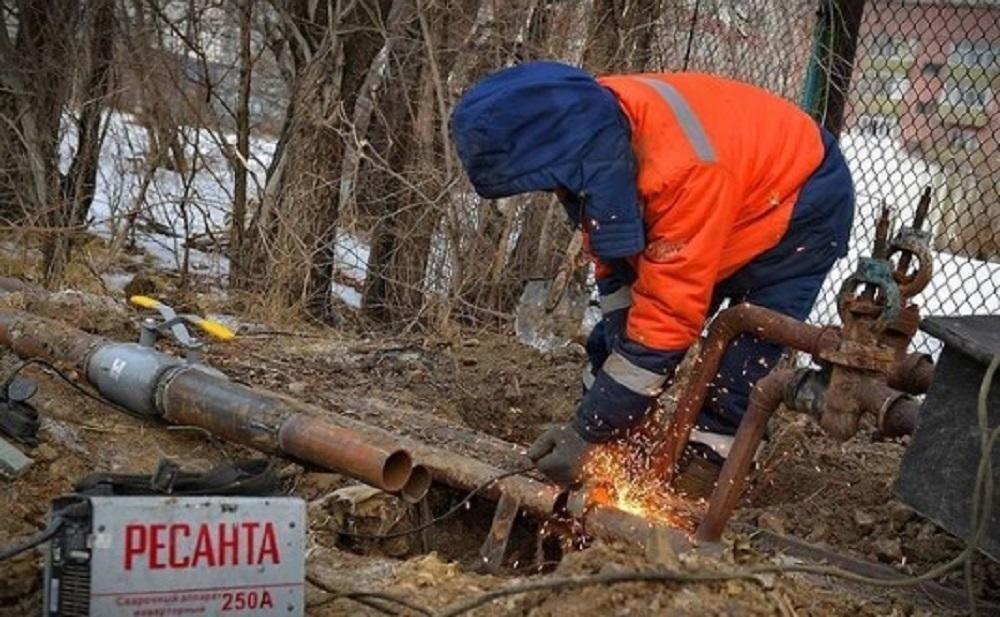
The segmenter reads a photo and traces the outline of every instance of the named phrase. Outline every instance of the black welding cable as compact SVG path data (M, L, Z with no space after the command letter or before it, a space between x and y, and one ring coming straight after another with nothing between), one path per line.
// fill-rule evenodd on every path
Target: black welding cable
M148 419L149 416L137 413L124 407L115 404L88 390L70 377L63 371L49 361L36 357L32 357L23 361L12 370L3 384L4 389L12 383L15 377L27 368L33 365L49 370L78 393L104 406L137 418Z
M306 574L306 581L328 594L317 602L309 604L306 608L313 610L338 599L348 599L367 606L387 615L399 615L399 611L385 604L397 605L407 609L414 613L429 617L433 617L434 613L430 610L413 603L398 595L374 591L340 591L314 575Z
M5 561L44 543L52 538L60 529L64 521L61 517L56 516L52 518L48 525L42 530L8 547L0 548L0 562Z
M410 529L382 534L366 534L343 531L337 531L339 535L357 539L376 540L387 540L415 534L432 527L454 516L479 493L495 483L509 477L525 473L534 469L535 465L529 465L515 470L499 474L487 480L467 493L462 499L446 512L422 524Z

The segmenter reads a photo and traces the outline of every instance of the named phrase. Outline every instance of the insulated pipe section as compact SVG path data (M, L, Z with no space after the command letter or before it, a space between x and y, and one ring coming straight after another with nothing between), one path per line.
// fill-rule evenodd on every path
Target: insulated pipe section
M105 398L125 408L140 414L152 416L159 415L155 398L157 387L166 372L184 364L181 360L134 343L110 343L98 347L91 355L86 365L87 378Z
M821 346L835 345L838 335L835 329L820 327L804 323L787 316L765 308L747 304L741 304L721 312L712 322L695 364L694 372L680 398L670 423L660 441L660 446L653 452L651 471L655 477L670 481L676 471L675 467L687 442L706 397L709 385L716 376L722 357L734 339L741 334L751 334L762 340L776 343L814 355Z
M369 484L391 492L399 491L408 485L413 467L409 453L399 449L388 451L371 446L358 434L331 425L311 416L295 414L282 423L278 433L278 438L281 451L298 459L324 467L338 469ZM426 493L426 486L419 487L426 480L429 484L429 473L426 478L416 480L417 484L411 487L413 494ZM422 473L426 475L426 469L422 467Z

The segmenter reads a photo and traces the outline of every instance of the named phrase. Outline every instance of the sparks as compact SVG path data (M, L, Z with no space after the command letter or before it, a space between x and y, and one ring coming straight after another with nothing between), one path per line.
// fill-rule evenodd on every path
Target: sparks
M689 532L693 532L705 504L704 500L690 500L676 493L661 480L653 477L650 472L652 452L656 444L651 440L648 432L640 428L632 431L624 438L596 450L588 461L585 470L590 492L589 498L592 503L608 505L652 521L657 521ZM658 421L650 418L649 423Z

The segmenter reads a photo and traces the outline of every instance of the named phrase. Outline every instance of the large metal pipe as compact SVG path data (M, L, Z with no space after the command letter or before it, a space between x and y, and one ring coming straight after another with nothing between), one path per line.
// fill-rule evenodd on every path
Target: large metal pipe
M22 358L42 358L55 364L85 373L87 359L92 351L98 346L107 343L105 339L82 331L59 322L12 309L0 309L0 342Z
M384 490L394 492L403 489L409 480L413 465L410 454L387 439L377 444L347 428L331 425L310 415L322 411L268 392L256 390L234 383L207 367L189 364L151 348L135 344L111 342L48 319L13 310L0 310L0 341L22 357L43 359L73 366L105 398L136 413L162 417L170 423L200 427L225 439L269 453L279 452L355 478Z
M390 491L400 491L409 482L412 469L412 459L406 451L401 449L389 450L374 447L357 433L333 426L314 417L296 413L281 424L278 436L282 452L298 459L320 464L331 458L331 453L335 453L347 474Z
M740 304L720 312L712 322L694 365L693 372L683 391L669 424L652 456L651 471L656 478L663 478L669 482L674 476L678 462L706 398L709 385L716 377L721 359L734 339L741 334L751 334L757 338L813 354L823 345L835 345L838 335L836 328L823 327L807 324L768 309L748 304Z
M328 421L330 428L344 434L353 434L358 441L384 448L386 444L393 444L421 463L400 490L401 496L411 499L426 491L430 479L427 474L454 488L466 491L478 490L481 495L496 501L505 493L518 501L522 510L542 520L551 520L565 515L561 507L562 493L558 487L518 474L493 481L505 471L474 458L457 454L411 437L403 437L333 410L320 408L273 393L247 388L197 367L180 365L166 370L154 401L168 421L199 426L217 435L266 452L282 452L282 423L293 417L296 430L286 429L284 443L287 448L290 433L299 433L306 424L301 418L303 414ZM0 309L0 343L24 358L37 357L65 366L71 366L85 376L91 352L105 345L122 346L58 322L19 311ZM604 505L585 513L581 521L587 533L600 539L644 545L651 530L667 531L675 545L691 547L686 534ZM321 444L301 443L291 438L298 456L318 457L314 462L335 471L346 472L334 458L326 458ZM121 375L128 367L115 370ZM105 373L111 379L111 368Z

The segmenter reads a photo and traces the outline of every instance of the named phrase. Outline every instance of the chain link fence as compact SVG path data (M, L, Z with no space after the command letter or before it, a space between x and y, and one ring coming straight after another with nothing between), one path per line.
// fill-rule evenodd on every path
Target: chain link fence
M843 122L840 141L856 184L857 208L850 255L836 264L823 289L811 317L814 322L837 323L836 295L842 281L853 272L859 256L870 254L883 203L893 211L897 228L912 221L920 194L930 185L933 196L929 218L935 273L929 286L916 299L925 315L1000 314L1000 98L1000 2L990 0L866 0L862 11L848 89L843 99ZM833 40L851 29L849 11L861 2L837 0L786 2L694 1L685 63L689 69L715 72L752 82L799 102L808 99L810 60L821 70L831 70L823 60L844 49L844 41ZM915 344L924 351L936 351L936 341L919 335Z
M935 272L930 284L917 299L925 315L1000 314L1000 195L997 180L1000 169L1000 113L996 96L1000 75L1000 4L994 0L974 1L875 0L865 3L840 144L852 168L857 191L857 210L850 258L839 263L830 277L813 315L817 321L835 320L837 286L854 266L857 255L869 252L883 201L895 212L897 226L912 221L920 193L928 186L933 187L930 215ZM935 351L934 341L922 337L916 343L927 351Z

